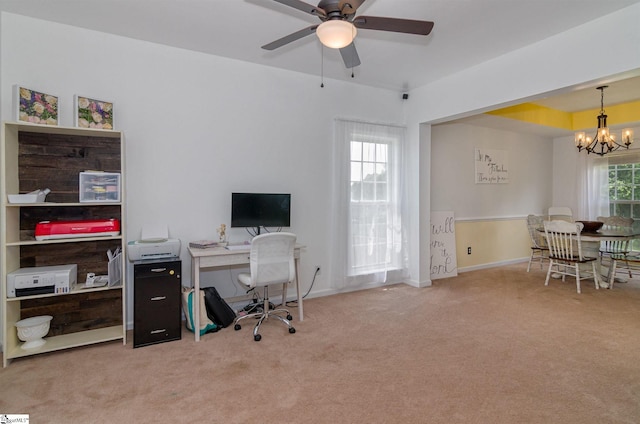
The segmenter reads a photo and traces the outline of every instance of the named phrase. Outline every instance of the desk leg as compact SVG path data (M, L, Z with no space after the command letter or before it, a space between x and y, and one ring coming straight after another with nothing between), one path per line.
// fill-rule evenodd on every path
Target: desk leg
M300 289L299 268L299 259L295 259L295 263L296 283L296 288L298 308L299 317L299 321L303 321L304 317L303 316L303 299L302 294Z
M192 277L194 282L193 307L194 310L193 323L195 339L196 342L200 341L200 274L200 258L192 258Z

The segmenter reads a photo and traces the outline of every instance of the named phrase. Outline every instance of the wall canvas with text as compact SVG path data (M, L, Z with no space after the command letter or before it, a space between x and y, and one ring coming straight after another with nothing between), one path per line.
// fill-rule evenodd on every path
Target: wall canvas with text
M508 152L505 150L496 150L480 148L475 148L475 184L504 184L509 182L508 159Z

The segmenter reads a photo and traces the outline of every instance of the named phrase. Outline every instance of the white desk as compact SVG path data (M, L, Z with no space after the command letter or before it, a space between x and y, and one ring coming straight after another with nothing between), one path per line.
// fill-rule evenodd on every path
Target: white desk
M195 297L198 296L200 289L200 273L202 269L225 267L235 265L242 265L249 264L249 250L229 250L222 247L216 247L203 249L188 247L188 250L191 256L191 267ZM304 247L296 244L294 249L295 267L295 278L299 320L303 322L303 301L300 289L298 271L299 265L300 249ZM200 302L196 300L193 303L194 307L193 318L194 322L193 324L195 337L195 341L200 341ZM286 305L286 289L283 293L283 305Z

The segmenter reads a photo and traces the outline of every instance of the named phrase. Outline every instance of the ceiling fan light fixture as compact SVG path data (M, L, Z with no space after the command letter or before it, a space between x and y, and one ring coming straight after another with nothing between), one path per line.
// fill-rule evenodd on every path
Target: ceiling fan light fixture
M340 20L327 20L319 25L316 30L316 33L321 43L327 47L337 49L343 48L351 44L356 35L357 31L356 27L351 22Z

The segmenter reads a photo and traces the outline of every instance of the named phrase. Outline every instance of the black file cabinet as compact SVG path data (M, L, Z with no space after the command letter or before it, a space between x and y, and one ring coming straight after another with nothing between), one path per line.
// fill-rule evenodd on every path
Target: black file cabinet
M181 339L181 262L178 258L168 260L148 262L142 261L134 264L134 325L133 344L134 348Z

